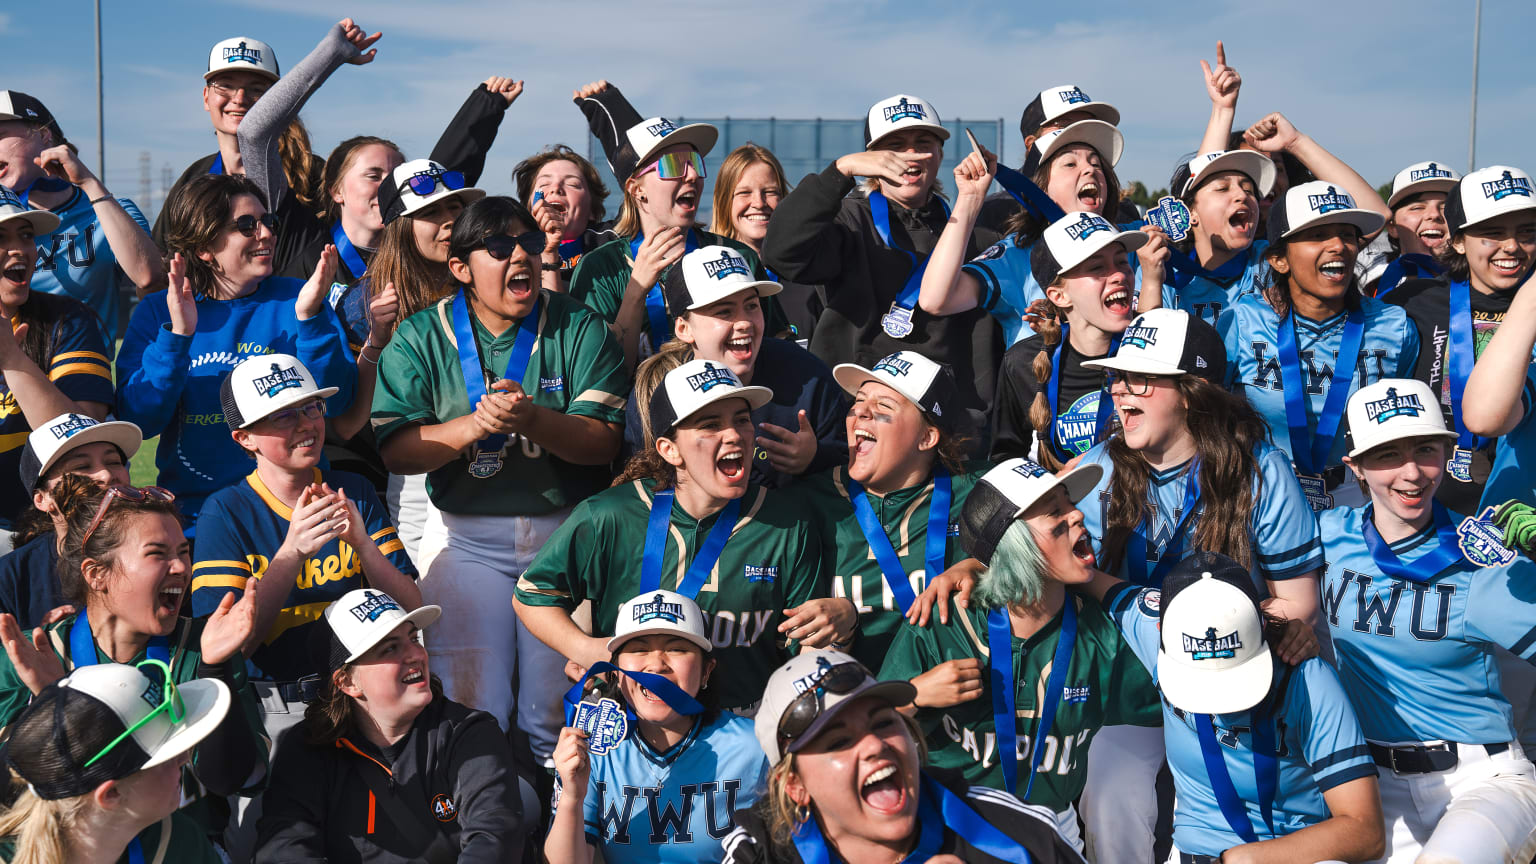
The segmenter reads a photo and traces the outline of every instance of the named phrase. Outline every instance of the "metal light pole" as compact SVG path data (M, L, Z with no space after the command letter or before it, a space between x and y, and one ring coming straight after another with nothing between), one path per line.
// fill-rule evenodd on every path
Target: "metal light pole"
M102 57L101 0L95 0L94 6L95 20L95 47L98 155L96 171L105 183L106 174L105 157Z
M1471 101L1469 138L1468 173L1475 170L1475 157L1479 66L1480 44L1480 28L1482 0L1476 0L1474 26Z

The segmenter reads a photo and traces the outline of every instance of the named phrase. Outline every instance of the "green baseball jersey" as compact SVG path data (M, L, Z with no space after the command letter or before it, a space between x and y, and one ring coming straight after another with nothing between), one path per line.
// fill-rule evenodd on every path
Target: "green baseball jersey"
M859 522L849 497L846 466L841 466L801 479L786 490L801 499L803 515L820 524L833 551L832 591L835 597L850 599L859 610L859 628L849 653L873 670L880 667L904 618ZM928 521L934 484L932 480L881 496L865 491L872 509L899 559L915 596L926 588L926 552ZM951 500L946 524L945 563L946 567L968 557L959 544L959 519L966 498L984 470L953 475L951 479Z
M1152 680L1100 606L1088 596L1068 593L1068 599L1078 604L1078 632L1069 670L1028 803L1046 806L1059 812L1079 796L1085 783L1088 746L1099 729L1106 725L1161 725L1161 706ZM989 656L986 611L973 607L967 610L952 609L948 625L932 619L926 628L903 624L881 668L881 679L910 679L949 660L976 658L982 660L984 688L979 698L944 708L919 708L917 718L925 733L932 764L961 772L969 783L1006 790L997 746L987 665ZM1017 723L1018 795L1022 796L1028 777L1032 748L1061 627L1062 614L1027 639L1012 638Z
M604 321L565 295L542 291L536 343L522 380L522 387L539 406L569 415L589 417L623 426L626 395L631 388L620 349ZM381 446L390 435L411 423L440 424L472 412L452 323L452 296L415 314L401 324L380 357L372 414L372 425ZM507 437L501 470L485 478L470 474L471 457L461 456L427 475L427 488L433 504L446 513L470 515L541 515L565 508L608 485L608 466L580 466L561 460L533 441L515 435ZM494 338L471 311L469 316L476 338L482 370L490 381L502 377L522 322Z
M118 859L119 864L221 864L224 860L211 844L203 828L177 811L140 832L134 839L138 842L142 857L136 861L126 849ZM17 837L0 838L0 860L8 862L14 860Z
M572 275L569 287L570 296L581 301L611 324L615 320L623 300L634 264L630 249L633 238L621 237L583 255ZM742 254L752 266L754 280L772 279L753 250L741 243L695 227L696 246L719 245L727 246ZM770 336L789 330L789 322L775 295L761 299L766 335ZM641 357L654 352L654 346L673 337L669 320L668 333L659 341L649 332L650 326L647 320L641 340ZM663 271L658 281L664 280L669 271Z
M201 660L200 640L205 619L179 618L173 631L166 637L172 680L178 684L197 679L198 665ZM30 689L24 684L8 656L0 654L0 735L4 735L33 697ZM222 824L222 815L216 817L204 790L192 770L197 764L198 755L195 751L192 765L182 771L183 801L189 801L180 811L207 832ZM244 662L234 662L232 673L234 684L231 711L243 711L251 736L259 738L258 730L262 729L257 699L248 681ZM52 649L68 674L76 665L70 656L70 636L79 616L70 615L46 628ZM116 662L96 645L96 663ZM259 739L257 748L265 766L269 747ZM134 665L147 659L147 650L142 650L126 665Z
M721 707L738 708L758 703L770 673L788 659L790 650L777 632L783 610L828 594L827 564L820 533L795 507L794 501L779 491L751 486L743 497L738 520L714 567L695 598L707 620L718 670L712 681L719 687ZM519 582L516 595L523 604L573 609L584 600L592 600L594 636L613 635L619 606L640 593L641 567L653 490L652 481L635 481L606 490L582 502L551 536ZM696 520L674 501L661 569L660 588L675 590L720 514Z

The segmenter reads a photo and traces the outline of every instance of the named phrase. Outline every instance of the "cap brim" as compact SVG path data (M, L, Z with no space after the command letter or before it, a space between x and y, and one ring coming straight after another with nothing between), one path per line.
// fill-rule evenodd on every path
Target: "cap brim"
M30 209L20 212L0 215L0 224L13 221L28 221L31 225L35 235L47 234L58 228L61 223L60 218L51 211L45 210Z
M439 188L431 195L418 200L415 204L401 211L400 216L411 216L422 211L439 202L454 197L461 198L466 207L473 202L485 197L487 193L481 189L473 187L465 187L460 189L450 190Z
M1123 152L1124 140L1123 135L1116 126L1101 120L1081 120L1066 127L1040 152L1039 161L1044 163L1064 148L1073 144L1086 144L1090 146L1102 156L1108 158L1112 166L1117 164Z
M264 68L253 65L232 65L226 67L205 72L203 76L205 82L211 80L214 76L227 72L246 72L259 75L275 82L280 76Z
M756 410L773 399L773 390L759 386L743 386L737 388L722 390L717 388L686 414L679 416L667 430L655 432L657 437L666 437L680 424L710 405L729 399L745 399L752 410Z
M642 628L624 634L611 637L606 644L607 651L611 654L615 653L622 644L635 638L649 635L664 634L676 636L687 640L699 647L706 653L713 651L713 644L706 638L702 638L674 627L655 626L657 627Z
M1121 119L1121 115L1118 109L1109 103L1099 102L1093 102L1085 105L1075 106L1068 113L1075 111L1081 111L1089 114L1092 118L1117 126Z
M738 283L726 286L727 290L718 291L704 296L685 308L689 310L696 310L710 305L735 294L754 288L759 297L766 297L779 294L783 289L779 282L768 280L746 283ZM689 298L694 297L693 292L689 289Z
M645 165L658 153L667 148L680 144L689 144L702 156L707 155L717 143L719 134L714 126L707 124L689 124L678 128L659 139L647 152L637 157L637 168Z
M1090 462L1080 464L1065 474L1059 475L1057 479L1065 488L1072 502L1077 503L1087 496L1102 478L1104 471L1101 465Z
M911 704L915 698L916 688L907 680L869 681L848 693L840 695L834 703L829 697L827 708L812 722L810 726L783 750L789 753L796 752L814 740L820 732L844 707L861 698L872 696L882 699L893 707L899 708Z
M1458 440L1459 436L1456 432L1450 431L1439 425L1423 424L1421 425L1404 425L1397 428L1391 435L1368 442L1365 446L1356 447L1347 454L1350 459L1355 460L1372 450L1385 444L1406 439L1428 437L1438 437L1450 440Z
M281 410L314 398L326 399L338 392L339 388L335 387L328 387L313 391L290 390L268 404L264 413L257 416L242 418L245 422L238 428L247 429L269 416Z
M1114 355L1098 360L1085 361L1081 363L1082 367L1169 377L1189 374L1175 365L1156 361L1143 357L1121 357Z
M878 137L871 140L866 146L866 151L874 149L883 139L891 135L908 129L917 128L927 129L939 137L941 141L947 141L951 135L948 129L939 124L935 124L927 121L914 120L903 125L897 125L887 130Z
M1273 190L1276 174L1274 162L1264 154L1248 150L1235 150L1227 152L1203 166L1198 176L1192 175L1190 180L1186 182L1187 189L1178 191L1178 197L1184 197L1190 189L1195 188L1217 174L1228 171L1235 171L1243 174L1255 183L1258 198L1265 198Z
M1446 178L1431 178L1410 183L1392 192L1387 202L1388 209L1394 209L1407 198L1429 192L1438 192L1448 194L1457 186L1459 181Z
M380 631L374 639L348 656L344 662L349 663L355 662L380 642L391 632L404 623L413 623L420 630L425 630L440 618L442 611L441 606L431 605L423 605L412 611L389 628Z
M1245 711L1257 705L1269 691L1273 681L1273 661L1270 648L1266 643L1256 655L1240 665L1219 670L1201 671L1185 665L1164 661L1166 654L1160 654L1156 678L1163 694L1172 705L1186 712L1205 714L1224 714Z
M1375 211L1353 208L1337 210L1317 216L1304 222L1292 226L1281 235L1281 239L1288 238L1308 228L1331 224L1345 224L1355 226L1364 235L1372 234L1381 230L1385 223L1385 217Z
M224 683L215 679L197 679L175 686L186 709L178 729L149 754L149 759L140 770L161 764L191 749L207 736L222 722L231 705L231 693Z
M107 442L115 445L122 451L125 459L131 459L141 447L143 439L142 433L138 426L126 421L105 421L77 433L69 438L38 470L38 477L44 476L63 456L83 445L101 442Z

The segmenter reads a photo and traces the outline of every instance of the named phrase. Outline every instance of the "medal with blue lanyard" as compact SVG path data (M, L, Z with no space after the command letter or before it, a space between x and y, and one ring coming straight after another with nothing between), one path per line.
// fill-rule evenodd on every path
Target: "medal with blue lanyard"
M660 276L658 282L648 288L645 299L647 321L651 337L652 352L657 351L667 339L670 331L670 324L660 283ZM690 227L685 240L685 255L698 249L698 239L695 231ZM631 267L645 238L642 233L631 240L629 244Z
M70 632L70 663L76 668L98 665L97 648L91 632L87 612L83 607L76 616ZM169 666L171 657L166 637L157 635L150 638L145 650L146 656L152 660L157 660ZM144 855L140 841L136 836L130 843L127 849L127 854L131 864L144 864Z
M1238 795L1227 767L1222 745L1216 738L1212 714L1194 714L1194 718L1204 764L1222 815L1232 830L1246 843L1259 842L1243 801ZM1252 759L1256 777L1256 790L1262 818L1270 837L1274 837L1273 803L1278 793L1278 779L1279 771L1274 722L1267 699L1251 712Z
M629 678L664 701L676 713L687 716L696 716L704 712L702 704L682 690L672 681L658 674L623 670L605 661L593 664L581 679L564 694L563 700L566 726L586 730L588 751L597 755L605 755L628 737L637 726L633 712L616 700L608 697L594 698L585 692L587 683L595 675L605 672L613 672Z
M916 253L898 246L893 242L890 227L889 203L886 197L878 191L868 193L868 197L873 225L883 244L888 248L902 252L911 260L912 269L904 286L893 302L891 308L881 319L882 328L890 337L900 339L908 336L914 331L913 318L922 280L928 261L926 255L920 261ZM948 219L950 211L948 205L942 198L935 197Z
M1413 583L1423 583L1431 580L1450 568L1464 565L1465 558L1459 545L1459 536L1449 517L1448 510L1438 501L1433 501L1432 512L1437 548L1407 565L1402 562L1380 535L1374 524L1374 505L1368 505L1363 516L1363 534L1373 562L1383 575Z
M1389 263L1378 281L1375 295L1377 299L1383 299L1406 278L1430 278L1443 274L1446 270L1434 257L1418 253L1404 253Z
M1047 399L1051 414L1050 428L1045 436L1048 445L1057 459L1064 462L1081 454L1076 452L1070 452L1057 440L1056 433L1059 420L1059 390L1062 371L1064 350L1069 340L1069 324L1063 320L1060 325L1060 341L1052 358L1052 374L1047 382ZM1096 443L1108 424L1113 413L1113 404L1109 394L1107 375L1099 391L1096 420L1091 442ZM1117 335L1112 337L1108 355L1113 356L1118 349L1121 338Z
M216 155L214 162L211 165L208 172L211 175L223 175L225 172L224 161L222 157L222 151Z
M459 360L472 413L487 393L487 380L480 361L477 341L464 293L460 290L452 304L453 325ZM536 293L534 302L527 315L516 324L518 331L502 378L522 383L536 340L542 300ZM489 435L475 443L475 455L469 466L469 474L478 479L486 479L498 473L504 465L503 453L507 440L507 435Z
M716 521L675 590L679 594L694 599L712 571L737 523L741 505L741 498L730 500L720 512ZM664 490L655 493L650 511L643 557L639 594L660 589L662 562L670 525L670 516L674 499L674 490Z
M1168 570L1182 558L1186 530L1199 504L1199 465L1191 465L1186 475L1184 496L1178 520L1166 545L1159 554L1157 563L1149 569L1146 552L1149 541L1147 537L1148 526L1146 518L1128 540L1126 550L1129 580L1148 587L1160 588Z
M1314 512L1332 507L1332 496L1328 494L1324 474L1343 416L1364 334L1364 315L1358 304L1348 312L1328 391L1314 432L1309 429L1306 394L1307 380L1302 371L1297 342L1294 312L1278 323L1278 357L1291 452L1298 479Z
M1053 223L1065 215L1063 209L1041 188L1021 172L999 163L995 167L994 180L1022 206L1048 223ZM968 127L965 131L969 139L973 151L979 153L983 152L978 140Z
M885 530L861 485L850 477L846 481L850 499L860 528L881 569L884 579L901 613L904 617L916 597L908 576ZM949 518L952 496L952 477L944 467L937 466L933 481L934 488L930 499L924 555L926 573L930 578L944 571Z
M331 230L332 243L335 247L339 256L352 275L354 281L362 278L366 271L367 265L360 253L345 232L339 220Z
M1254 268L1250 267L1251 249L1241 252L1214 270L1207 270L1200 265L1193 255L1170 247L1170 255L1167 261L1165 282L1176 290L1185 289L1196 277L1225 287L1228 298L1234 299L1252 286ZM1214 310L1213 319L1220 313L1219 308Z
M940 853L947 830L952 831L981 853L1009 864L1032 864L1033 859L1025 848L986 820L963 800L924 773L919 779L918 800L918 838L914 850L902 858L898 864L923 864ZM795 827L791 837L803 864L842 864L842 859L833 853L820 828L815 815Z
M1006 608L992 609L987 616L989 659L988 685L991 689L995 737L1007 791L1026 801L1044 752L1043 745L1051 732L1076 641L1078 620L1073 596L1069 592L1064 599L1061 626L1041 709L1041 716L1031 746L1030 769L1025 791L1017 794L1017 729L1016 694L1010 617Z
M29 197L32 191L56 192L68 189L72 185L65 179L44 175L37 178L25 188L18 192L17 196L23 205L30 206Z

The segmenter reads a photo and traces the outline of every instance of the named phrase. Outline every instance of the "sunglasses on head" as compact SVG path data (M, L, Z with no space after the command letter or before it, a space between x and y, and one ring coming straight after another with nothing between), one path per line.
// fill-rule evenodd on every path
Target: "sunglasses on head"
M113 485L107 489L104 497L81 540L81 546L84 546L101 523L114 500L121 499L136 503L150 500L167 503L175 501L175 495L168 490L157 486L136 487L128 485Z
M851 692L865 681L868 673L860 663L852 662L831 666L812 688L808 689L795 698L781 716L777 728L777 733L780 744L786 746L796 740L809 729L823 712L825 706L824 697L826 693L841 695Z
M514 236L503 234L493 234L481 239L474 248L483 248L494 260L505 261L513 255L517 247L521 247L528 256L537 257L543 253L547 240L546 235L538 231L530 231Z
M272 213L268 212L259 217L248 214L241 216L234 220L233 225L234 229L247 238L254 236L258 225L264 225L271 231L276 233L279 223L278 218Z
M402 185L421 197L426 197L432 194L439 184L449 191L462 189L467 186L464 173L456 171L445 171L447 172L421 174L411 177Z
M167 713L173 724L181 723L186 716L185 705L173 680L170 668L165 662L157 659L147 659L136 664L136 668L151 675L157 670L162 677L161 701L143 717L128 728L104 747L82 767L87 768L104 757L115 747L162 712Z
M290 430L297 425L301 417L309 419L319 419L326 416L326 409L323 400L315 399L300 405L280 410L272 413L263 418L260 422L267 423L278 430Z
M655 163L641 170L637 176L642 176L654 169L662 180L679 180L685 178L687 169L690 165L699 179L708 177L703 158L698 152L691 149L683 152L676 151L662 154Z

